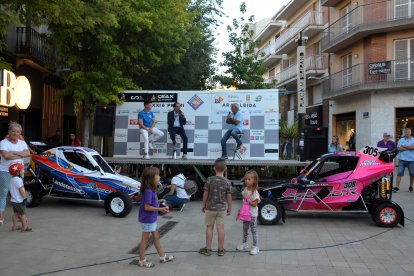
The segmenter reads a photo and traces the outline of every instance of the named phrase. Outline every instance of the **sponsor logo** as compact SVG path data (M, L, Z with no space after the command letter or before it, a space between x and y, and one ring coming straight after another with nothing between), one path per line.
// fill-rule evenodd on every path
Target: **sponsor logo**
M278 110L273 108L270 108L266 110L265 113L278 113Z
M195 138L208 138L208 135L206 134L195 134L195 136L194 134Z
M219 103L223 102L224 99L223 98L219 96L215 96L214 101L216 104Z
M247 102L251 101L250 100L250 94L246 94L246 98L245 96Z
M255 102L260 102L262 100L262 96L260 95L259 95L255 97Z
M374 160L366 160L359 165L361 166L376 166L381 164L379 163Z
M249 114L262 114L262 110L249 110Z
M204 102L197 94L193 94L195 95L191 98L190 99L187 103L195 110L197 110Z
M128 150L135 151L140 151L140 148L130 147L129 146Z
M248 126L249 125L249 121L250 120L247 119L243 120L243 124L244 126Z
M210 121L210 124L222 124L222 121Z
M131 112L128 110L118 110L118 114L128 114Z
M72 186L57 180L53 178L53 180L52 180L54 184L55 185L57 186L73 192L81 194L85 193L83 191Z
M114 135L117 137L127 137L127 134L117 133Z
M219 110L215 112L217 113L215 114L219 115L228 114L229 111L225 110Z
M247 107L256 107L256 104L254 103L240 103L239 106L244 108ZM231 103L224 103L223 102L222 107L230 107L231 105Z
M221 152L221 148L211 148L210 147L209 152Z
M138 125L138 119L130 119L129 121L129 125Z
M264 136L250 136L250 140L259 141L264 140Z
M144 101L143 97L140 95L138 95L134 96L134 95L129 98L133 101Z

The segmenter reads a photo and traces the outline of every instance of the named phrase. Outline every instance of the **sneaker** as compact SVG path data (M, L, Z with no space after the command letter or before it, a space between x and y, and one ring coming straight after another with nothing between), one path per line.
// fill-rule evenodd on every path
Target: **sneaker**
M411 185L409 188L409 192L413 192L413 187Z
M249 245L246 243L242 243L240 244L235 248L240 251L244 251L249 249Z
M225 249L224 248L220 250L219 248L217 251L217 255L220 256L224 256L225 254Z
M256 246L252 246L252 249L250 251L250 255L255 255L259 253L259 248Z
M198 251L200 255L201 254L207 256L211 256L211 249L207 249L205 246L204 248L202 248Z
M186 205L185 203L183 204L182 204L180 208L180 212L182 212L184 209Z
M398 193L399 189L399 187L393 187L393 191L394 193Z
M145 154L144 157L144 159L149 160L150 160L150 156L147 154Z
M154 146L152 142L149 142L148 147L149 145L149 149L154 149Z
M182 159L187 160L187 155L185 154L183 154Z

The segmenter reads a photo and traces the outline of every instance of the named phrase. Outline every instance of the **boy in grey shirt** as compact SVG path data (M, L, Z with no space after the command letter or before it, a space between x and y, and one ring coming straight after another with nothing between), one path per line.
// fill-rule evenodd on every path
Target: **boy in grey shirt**
M218 239L218 256L224 256L225 252L224 247L224 239L225 235L224 230L224 219L225 215L229 216L231 212L232 197L231 196L231 183L224 175L227 167L224 159L217 159L214 164L214 168L216 175L208 178L204 186L203 201L203 207L201 211L205 213L206 235L206 246L198 251L199 253L207 256L211 256L211 247L213 235L214 224L216 224Z

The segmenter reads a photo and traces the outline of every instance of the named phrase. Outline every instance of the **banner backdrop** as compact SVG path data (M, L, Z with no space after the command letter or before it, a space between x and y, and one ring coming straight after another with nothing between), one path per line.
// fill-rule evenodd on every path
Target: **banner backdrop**
M279 155L279 123L278 90L239 90L235 91L126 91L119 96L124 102L116 107L116 114L114 152L114 157L143 157L143 143L139 133L138 120L138 114L143 108L144 100L150 100L154 104L152 109L156 122L156 127L164 132L164 136L154 143L154 149L150 152L151 158L169 158L173 155L172 144L167 129L167 113L172 110L174 102L178 101L181 105L181 109L187 120L187 124L184 128L188 138L188 158L199 159L215 159L221 156L221 138L229 127L225 122L232 103L238 103L244 117L243 124L243 135L242 139L243 145L240 151L242 159L277 160ZM228 155L232 156L236 142L231 137L227 142ZM179 137L176 144L181 148Z

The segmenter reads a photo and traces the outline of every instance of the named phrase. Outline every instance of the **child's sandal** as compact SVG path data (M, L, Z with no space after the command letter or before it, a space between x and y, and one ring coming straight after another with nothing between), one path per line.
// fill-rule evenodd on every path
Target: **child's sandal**
M151 268L155 266L152 262L150 262L145 259L144 260L140 261L142 260L138 260L138 266L140 267Z
M17 230L21 230L21 227L19 226L13 226L11 231L13 231L13 232Z
M21 232L32 232L32 228L24 228L26 229L21 229Z
M160 263L164 263L168 262L173 261L174 257L173 255L165 255L164 257L160 257Z

